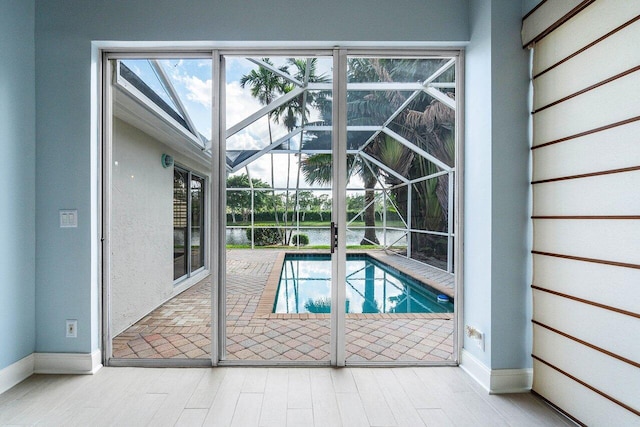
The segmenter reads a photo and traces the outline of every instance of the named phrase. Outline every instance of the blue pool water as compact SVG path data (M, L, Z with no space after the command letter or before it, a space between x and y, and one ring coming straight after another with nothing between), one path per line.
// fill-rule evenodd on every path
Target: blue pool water
M444 313L453 312L453 301L442 302L438 301L438 292L426 285L364 254L348 254L346 266L346 313ZM331 263L329 255L315 254L287 254L283 266L273 311L275 313L330 313L331 280Z

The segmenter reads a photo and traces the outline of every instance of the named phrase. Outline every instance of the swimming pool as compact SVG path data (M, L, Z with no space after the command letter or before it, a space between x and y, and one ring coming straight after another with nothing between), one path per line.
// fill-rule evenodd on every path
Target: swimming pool
M439 301L439 292L399 271L365 254L347 254L346 271L346 313L453 313L453 299L448 297L446 301ZM318 254L287 254L282 269L273 309L273 313L330 313L331 279L331 264L330 255Z

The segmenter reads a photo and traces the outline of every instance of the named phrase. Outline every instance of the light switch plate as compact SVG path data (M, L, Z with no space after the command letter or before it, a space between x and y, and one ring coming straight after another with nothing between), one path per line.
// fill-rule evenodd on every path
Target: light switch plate
M60 223L60 228L75 228L78 226L77 209L65 209L59 211Z

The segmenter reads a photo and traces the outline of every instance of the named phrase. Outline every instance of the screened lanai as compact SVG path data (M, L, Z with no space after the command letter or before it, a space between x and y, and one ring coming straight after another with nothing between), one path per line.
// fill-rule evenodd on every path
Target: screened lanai
M287 303L284 314L295 317L278 318L273 295L292 277L302 280L331 280L316 272L309 278L283 256L284 252L326 253L333 244L335 221L335 142L337 127L343 127L346 162L343 213L346 225L344 244L349 252L368 253L400 272L433 287L438 295L454 302L455 244L456 124L456 55L355 55L347 57L342 78L346 100L335 100L335 66L331 55L251 55L225 54L219 68L206 58L121 58L114 61L114 116L157 138L168 148L161 161L174 168L173 197L173 287L207 269L208 252L216 242L207 242L210 224L211 162L214 121L218 119L226 139L218 144L225 161L225 221L227 293L225 350L229 360L323 360L328 354L328 321L317 310L314 315L321 324L310 333L306 324L282 333L289 341L304 337L299 346L267 345L256 337L269 331L268 321L286 320L288 325L305 320L299 307L312 300ZM422 326L409 315L400 323L406 334L374 354L369 354L359 335L345 341L354 361L402 360L408 350L414 351L408 360L453 360L453 314L430 313L421 320L439 323L432 333L407 346L408 337ZM396 307L422 304L405 289L397 295L385 288L384 295L367 289L367 278L358 279L347 275L347 301L363 301L361 312L371 324L382 306ZM202 305L210 297L211 277L203 280ZM356 332L363 326L350 321L347 304L347 329ZM210 331L212 320L204 313L201 326ZM134 357L135 351L118 353L114 344L114 357ZM203 358L208 353L206 340L200 340ZM118 336L123 336L137 324L133 323ZM214 92L221 99L219 104L214 103Z

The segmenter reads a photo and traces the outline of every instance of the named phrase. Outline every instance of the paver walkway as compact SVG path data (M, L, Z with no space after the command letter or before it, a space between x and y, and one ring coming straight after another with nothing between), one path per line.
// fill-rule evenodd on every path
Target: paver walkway
M296 315L260 316L256 311L269 276L280 251L262 250L233 250L227 251L227 321L226 360L282 361L320 361L329 359L330 321L327 315ZM211 281L207 278L152 312L113 340L113 358L210 358L210 303ZM430 318L415 314L371 315L348 315L346 321L346 352L348 361L444 361L453 359L453 313ZM430 281L437 280L443 287L452 289L453 284L449 276L437 270L421 267L417 270L410 260L380 252L375 256L403 271L412 270L414 274L431 274Z

